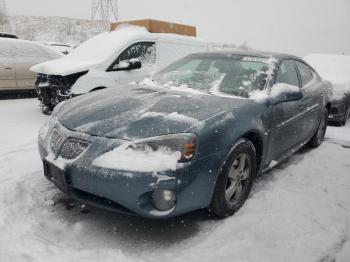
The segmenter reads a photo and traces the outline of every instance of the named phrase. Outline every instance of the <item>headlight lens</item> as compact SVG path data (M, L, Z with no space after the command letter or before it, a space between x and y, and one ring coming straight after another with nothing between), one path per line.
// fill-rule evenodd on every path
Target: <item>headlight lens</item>
M53 127L55 124L57 120L57 117L55 115L51 115L46 123L41 127L39 131L39 135L42 140L45 140L49 132Z
M156 151L160 148L167 148L168 150L176 152L177 151L181 152L181 157L179 162L186 162L190 161L195 157L197 150L197 138L195 134L187 133L182 134L177 134L167 135L140 140L136 141L128 146L136 150L144 151L148 148L150 148L154 151Z

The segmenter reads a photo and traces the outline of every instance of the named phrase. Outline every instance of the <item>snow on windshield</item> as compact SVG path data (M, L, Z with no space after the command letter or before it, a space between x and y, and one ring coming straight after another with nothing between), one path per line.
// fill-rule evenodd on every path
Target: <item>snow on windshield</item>
M133 37L143 33L147 33L146 29L142 27L131 26L119 27L118 30L110 32L106 32L93 37L80 45L69 53L66 57L74 60L95 61L103 61L107 59L112 55L116 53L116 51L125 46L130 40Z
M210 57L194 55L175 62L154 76L154 81L165 87L177 87L180 89L190 89L214 95L232 97L249 98L252 92L265 90L268 80L273 73L275 60L271 58L232 56L216 56Z

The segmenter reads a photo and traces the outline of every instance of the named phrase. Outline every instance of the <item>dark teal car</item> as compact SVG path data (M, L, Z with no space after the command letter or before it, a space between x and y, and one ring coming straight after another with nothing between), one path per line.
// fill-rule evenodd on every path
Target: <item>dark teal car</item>
M208 209L219 217L230 216L240 208L248 197L256 176L270 168L306 144L316 148L322 143L327 125L328 111L331 105L331 87L311 67L298 57L289 55L247 52L231 52L227 53L205 53L190 55L170 65L150 79L145 79L142 83L125 85L114 89L102 90L66 101L56 107L47 125L42 128L39 134L39 151L44 164L45 176L64 192L74 198L104 208L150 218L167 218L199 209Z

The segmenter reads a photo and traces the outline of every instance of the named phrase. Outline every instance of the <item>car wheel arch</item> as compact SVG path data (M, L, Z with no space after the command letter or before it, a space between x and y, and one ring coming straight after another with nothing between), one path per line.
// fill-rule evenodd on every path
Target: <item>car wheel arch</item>
M251 142L254 146L256 151L257 169L259 171L262 164L264 150L264 146L263 137L259 132L254 130L255 131L249 131L240 137L240 139L245 139Z
M252 143L256 151L256 155L258 171L261 166L263 158L264 146L263 137L258 130L252 130L246 132L235 140L230 147L220 168L218 174L220 173L227 160L234 150L237 145L237 143L243 139L248 141Z

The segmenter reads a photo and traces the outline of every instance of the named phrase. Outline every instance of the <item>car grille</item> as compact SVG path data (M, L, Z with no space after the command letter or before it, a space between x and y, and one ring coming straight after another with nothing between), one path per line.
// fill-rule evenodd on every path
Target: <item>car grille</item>
M65 159L70 160L77 158L80 155L88 148L89 144L88 142L81 140L73 138L68 138L63 145L60 156Z
M339 112L338 108L332 107L330 113L333 114L339 114Z
M65 139L65 137L60 133L56 130L54 130L51 136L50 143L50 147L53 153L56 155L58 154L61 146Z

